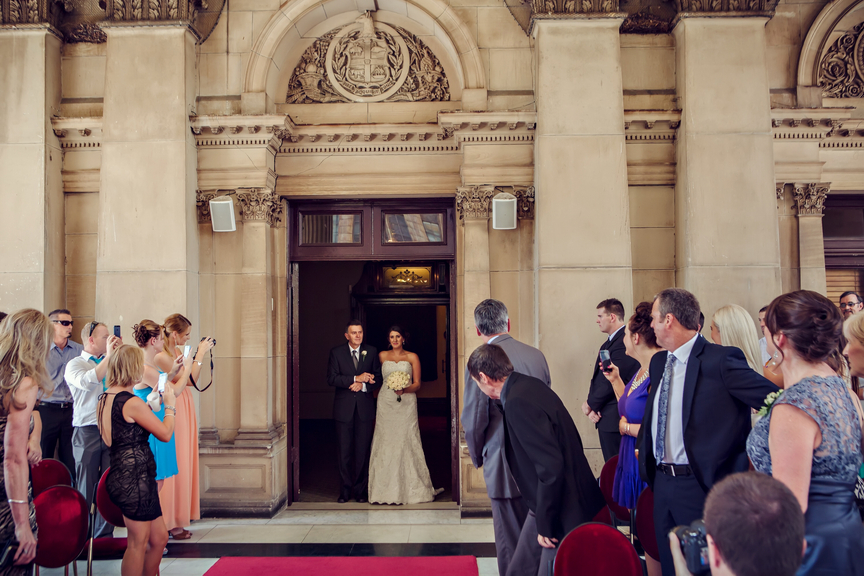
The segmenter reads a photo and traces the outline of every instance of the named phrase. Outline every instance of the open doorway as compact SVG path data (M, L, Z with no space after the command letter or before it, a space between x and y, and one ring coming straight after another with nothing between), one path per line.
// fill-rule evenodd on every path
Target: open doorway
M418 394L418 418L424 453L433 485L446 489L435 501L453 501L452 399L450 297L446 290L438 291L449 275L449 263L403 263L386 268L383 264L356 261L309 261L295 263L297 294L295 344L298 348L295 384L299 389L297 410L299 439L299 502L335 502L339 495L339 481L335 427L332 415L334 391L327 383L326 371L329 352L333 347L345 344L345 322L355 317L364 323L364 341L380 350L387 349L388 328L396 323L411 334L407 349L418 354L421 362L422 387ZM430 271L427 286L415 291L381 289L382 270L392 273L404 270Z

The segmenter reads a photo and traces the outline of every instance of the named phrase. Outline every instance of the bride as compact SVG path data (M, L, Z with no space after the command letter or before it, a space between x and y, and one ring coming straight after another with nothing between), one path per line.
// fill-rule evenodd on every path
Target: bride
M384 504L412 504L430 502L444 489L434 490L432 484L421 443L418 421L416 392L421 388L420 363L417 354L404 350L405 333L399 326L392 326L389 332L389 341L392 349L379 354L382 367L383 384L378 397L376 421L370 458L369 477L369 502ZM396 392L386 386L388 375L398 371L408 373L412 385Z

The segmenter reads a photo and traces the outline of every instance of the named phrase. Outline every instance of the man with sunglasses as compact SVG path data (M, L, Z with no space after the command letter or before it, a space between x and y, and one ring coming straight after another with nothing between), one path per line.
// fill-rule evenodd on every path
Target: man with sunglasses
M846 291L841 296L839 306L844 319L848 318L854 314L864 309L864 301L863 303L861 297L857 292L851 291Z
M65 309L58 309L50 312L49 317L54 327L54 340L50 348L46 367L53 386L53 392L48 396L43 398L38 408L42 426L41 446L43 458L53 458L56 450L60 461L68 468L74 480L75 463L72 447L73 421L73 397L65 379L65 369L68 362L82 353L83 346L71 340L72 326L72 319L70 311Z

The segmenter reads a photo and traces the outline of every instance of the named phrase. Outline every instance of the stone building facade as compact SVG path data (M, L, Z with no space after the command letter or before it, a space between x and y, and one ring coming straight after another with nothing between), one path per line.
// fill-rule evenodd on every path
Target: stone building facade
M296 448L291 431L297 419L290 374L297 343L292 341L291 209L296 201L444 198L455 205L455 354L452 386L458 399L465 358L478 343L471 310L483 298L497 297L509 304L515 337L540 347L549 359L554 386L575 415L594 466L602 460L593 427L580 414L598 344L594 304L613 295L628 309L673 284L697 293L707 317L726 303L738 303L753 313L781 292L802 288L826 291L822 217L826 197L864 193L864 1L686 0L360 0L246 0L111 0L106 3L0 0L0 309L69 307L78 328L94 318L129 330L135 321L179 311L191 318L198 333L216 336L217 387L195 399L200 411L202 505L207 514L271 514L295 494ZM457 500L466 508L487 506L482 478L458 446ZM502 191L517 196L517 229L493 229L490 200ZM213 233L208 201L225 195L236 205L237 232Z

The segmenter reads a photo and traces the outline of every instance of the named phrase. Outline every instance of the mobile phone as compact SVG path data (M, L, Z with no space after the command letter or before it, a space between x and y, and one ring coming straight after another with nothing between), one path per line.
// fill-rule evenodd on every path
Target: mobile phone
M183 356L184 358L188 356L190 352L191 348L191 346L189 345L184 345L183 350Z
M601 350L599 354L600 359L602 363L602 370L605 372L610 372L611 358L610 354L608 350Z
M166 381L167 381L167 374L163 373L160 373L158 383L158 390L160 393L164 393Z
M120 338L121 338L121 330L120 325L114 325L113 329L114 335L115 337Z

